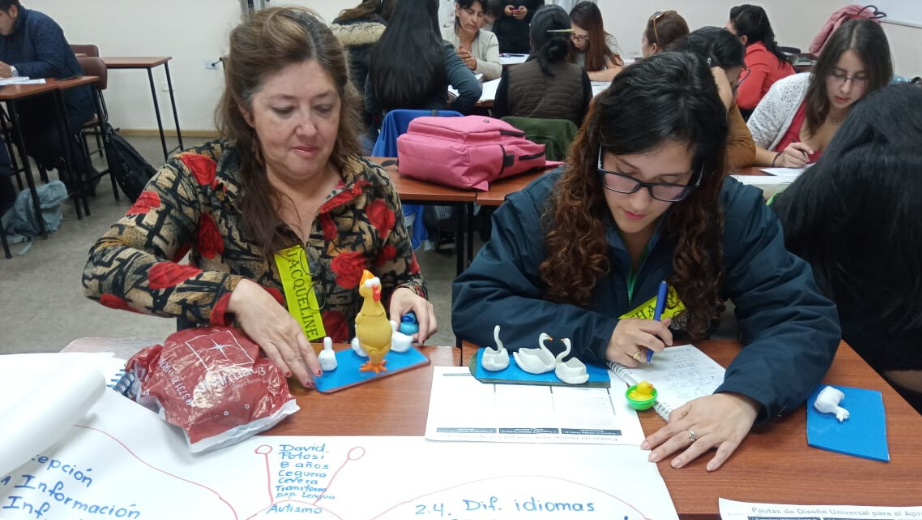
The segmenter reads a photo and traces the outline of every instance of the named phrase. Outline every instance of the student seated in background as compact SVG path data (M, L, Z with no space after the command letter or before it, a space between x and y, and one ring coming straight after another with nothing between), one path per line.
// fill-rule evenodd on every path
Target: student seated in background
M332 30L342 44L349 58L350 78L359 93L364 93L366 80L370 66L371 51L373 46L383 34L397 0L364 0L354 8L343 10L330 26ZM372 120L370 114L363 109L363 116L366 126L372 126ZM364 145L370 151L375 139L370 136L369 143Z
M92 247L82 280L86 295L109 307L180 318L199 326L235 324L254 340L287 377L293 374L308 387L321 370L309 341L328 336L337 342L347 342L354 335L353 324L363 300L356 289L365 268L382 280L382 300L395 320L412 309L420 322L420 342L436 331L435 317L406 230L398 194L383 169L359 156L359 97L349 79L347 58L331 30L310 11L302 8L273 8L254 12L231 33L225 68L226 88L216 111L222 138L171 157L124 216ZM293 261L309 268L310 293L297 297L297 308L285 308L306 278L281 276L279 267ZM292 315L308 316L314 327L300 323ZM178 264L189 253L189 263Z
M571 120L577 127L581 124L592 98L592 86L586 71L580 66L566 61L570 51L569 31L570 22L566 12L561 6L551 5L539 10L530 26L532 50L528 60L522 64L506 68L498 86L492 114L496 119L508 116Z
M493 27L496 20L503 16L504 5L502 4L503 0L485 0L484 7L484 24L483 29L493 32Z
M372 51L371 66L365 89L365 108L376 118L393 109L448 109L466 113L472 109L481 96L482 86L455 51L451 43L444 41L438 28L438 0L399 1L387 28ZM448 102L448 90L449 84L460 92L456 98Z
M747 80L749 72L744 63L745 50L741 42L726 29L714 27L703 27L672 43L664 43L665 48L669 51L694 52L703 60L710 60L711 69L720 94L728 115L728 141L725 166L730 174L740 169L752 166L755 155L755 144L736 103L736 97L738 90Z
M0 0L0 78L21 77L62 79L83 74L82 70L60 26L52 19L43 13L22 7L19 0ZM68 89L63 92L68 124L68 136L61 135L61 123L50 95L19 101L16 106L28 153L46 170L58 169L61 180L71 183L76 182L77 176L66 170L65 155L66 138L71 140L70 147L76 161L73 166L82 174L93 173L90 164L77 137L84 124L94 116L94 105L92 87L88 85Z
M641 48L642 56L646 58L662 51L669 44L689 34L689 28L684 18L672 9L667 11L658 11L649 18L642 34Z
M810 263L820 289L836 303L844 340L891 383L918 411L922 412L922 258L922 149L922 89L907 85L896 85L883 88L871 94L853 109L833 138L819 162L773 199L772 207L782 221L787 248Z
M501 53L528 53L531 47L529 40L530 32L529 28L533 18L538 9L545 5L544 0L499 0L502 7L502 15L493 22L493 30L498 40Z
M768 16L762 7L754 5L744 4L732 8L725 28L738 37L746 48L745 63L749 70L749 75L746 82L740 85L736 103L747 118L776 81L791 75L795 72L787 58L779 49Z
M712 449L717 450L706 469L717 470L741 443L756 421L763 422L799 407L828 370L840 339L834 304L819 293L807 263L786 251L777 218L765 204L761 191L725 177L723 163L727 132L725 112L708 64L691 53L661 53L625 68L596 99L562 169L546 174L521 191L511 194L494 214L492 235L468 269L453 282L452 324L459 337L480 345L490 345L495 324L520 346L543 331L555 338L571 338L576 357L587 363L613 362L636 368L649 349L660 353L679 333L692 340L705 338L728 298L734 301L744 347L728 368L724 382L713 395L697 399L673 411L666 426L648 437L640 447L652 450L649 459L656 462L672 455L672 467L681 467ZM623 317L656 296L661 281L666 279L685 308L684 314L663 322Z
M829 39L812 72L796 74L776 82L756 108L747 123L757 147L755 165L762 166L800 168L816 161L830 142L841 124L850 111L864 96L887 85L892 77L892 61L887 37L878 23L870 20L854 20L842 24Z
M601 13L595 2L583 1L576 5L569 13L572 31L571 38L571 61L585 68L591 81L600 81L609 82L624 66L618 42L614 36L605 32Z
M483 29L485 9L484 0L459 0L455 5L455 19L453 27L442 28L442 38L454 46L459 56L468 68L474 72L483 74L484 81L499 78L503 70L499 55L499 46L496 37L492 32Z

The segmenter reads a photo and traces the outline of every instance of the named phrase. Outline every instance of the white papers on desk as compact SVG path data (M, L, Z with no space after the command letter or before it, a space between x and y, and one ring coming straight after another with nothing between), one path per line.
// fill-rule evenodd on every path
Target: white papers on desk
M0 86L15 84L45 84L46 82L44 78L32 79L28 77L21 77L15 77L0 79Z
M741 502L720 498L718 503L721 520L749 520L755 518L762 520L815 520L819 518L834 518L838 520L868 520L886 518L917 518L922 517L922 507L880 507L858 506L769 504Z
M785 177L794 180L813 165L808 165L803 168L761 168L761 171L769 175L779 177Z
M504 66L506 66L524 63L528 59L528 54L500 54L500 63Z
M482 83L482 94L478 102L491 102L495 99L498 86L501 78L499 78ZM453 86L449 86L448 90L453 96L457 97L459 93Z
M482 383L472 376L469 369L461 367L435 367L425 436L429 440L502 442L598 444L618 444L639 445L644 437L636 412L629 408L625 399L611 388L570 387L562 386Z
M608 88L612 83L608 81L592 81L591 84L592 92L593 96L596 96Z
M735 174L731 176L743 184L753 186L774 186L791 184L796 179L791 177L776 176L748 175L741 175Z

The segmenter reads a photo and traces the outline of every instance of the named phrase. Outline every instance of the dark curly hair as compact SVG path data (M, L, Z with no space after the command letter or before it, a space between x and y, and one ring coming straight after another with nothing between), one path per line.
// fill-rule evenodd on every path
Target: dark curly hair
M702 338L724 307L719 295L725 278L721 243L724 221L718 198L723 181L725 144L727 137L727 117L712 75L704 61L691 54L666 53L653 56L627 68L614 79L610 88L597 97L570 151L567 168L557 183L543 219L548 257L539 267L539 276L546 286L545 299L588 308L596 282L611 269L605 235L605 222L611 217L597 165L600 150L617 155L647 153L669 141L687 144L692 154L692 172L702 172L701 184L686 199L672 204L664 215L664 236L675 243L673 259L674 272L669 279L687 308L687 332L694 338Z

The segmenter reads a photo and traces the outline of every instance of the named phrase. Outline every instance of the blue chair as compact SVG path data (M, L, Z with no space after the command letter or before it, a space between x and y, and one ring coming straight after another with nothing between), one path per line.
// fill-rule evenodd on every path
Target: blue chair
M372 152L373 157L398 157L397 138L407 131L408 126L413 119L426 116L441 117L460 117L464 115L456 111L446 110L426 110L396 109L388 112L384 117L380 131ZM416 249L429 238L422 220L423 205L410 204L403 207L405 221L412 227L411 242L413 248Z

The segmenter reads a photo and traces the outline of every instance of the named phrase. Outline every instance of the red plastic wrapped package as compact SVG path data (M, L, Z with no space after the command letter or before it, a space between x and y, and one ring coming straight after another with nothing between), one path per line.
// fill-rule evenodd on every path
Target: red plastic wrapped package
M170 335L163 344L143 349L129 360L125 368L137 378L132 388L138 402L156 410L163 419L183 430L193 454L231 445L270 428L299 408L289 391L287 381L271 361L261 356L259 347L241 331L226 326L183 330Z

